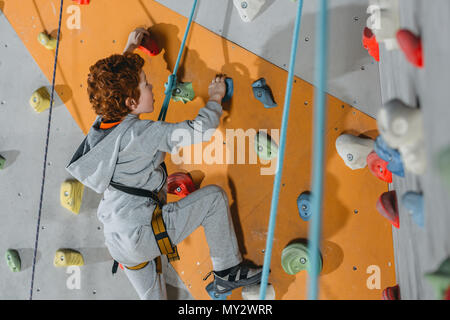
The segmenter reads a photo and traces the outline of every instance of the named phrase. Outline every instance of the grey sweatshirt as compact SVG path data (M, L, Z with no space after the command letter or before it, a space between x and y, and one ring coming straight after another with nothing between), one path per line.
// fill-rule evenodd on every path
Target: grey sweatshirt
M74 177L86 186L98 193L103 193L103 197L99 205L97 213L99 219L104 225L105 243L114 259L125 265L135 265L156 258L147 254L153 251L148 246L155 243L149 237L154 237L150 225L154 205L145 198L126 194L109 186L111 181L127 186L155 191L161 191L162 197L166 196L165 174L160 165L164 160L165 152L174 153L181 147L187 145L184 140L172 141L172 133L178 129L185 129L192 137L201 124L202 133L218 127L222 113L222 105L210 101L199 112L195 119L176 123L170 123L159 121L141 120L135 115L129 114L120 124L113 128L105 130L100 129L101 118L97 117L87 136L77 150L66 169ZM211 135L203 135L203 141L209 141Z

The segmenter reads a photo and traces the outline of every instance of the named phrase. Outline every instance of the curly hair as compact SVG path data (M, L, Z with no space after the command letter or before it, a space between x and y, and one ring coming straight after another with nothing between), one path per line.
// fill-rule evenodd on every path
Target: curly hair
M128 52L122 55L116 53L107 58L100 60L89 68L90 72L88 76L88 90L89 99L96 114L101 116L106 121L118 121L131 112L125 102L128 97L138 101L140 97L139 82L140 84L140 74L145 61L139 55Z

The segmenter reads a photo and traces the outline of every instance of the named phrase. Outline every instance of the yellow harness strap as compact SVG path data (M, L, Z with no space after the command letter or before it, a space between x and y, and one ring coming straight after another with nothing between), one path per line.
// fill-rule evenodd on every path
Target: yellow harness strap
M176 246L173 246L167 233L166 227L162 217L162 208L157 204L152 215L152 219L151 224L154 235L161 254L166 255L169 261L176 261L180 259ZM127 267L127 269L134 270L138 270L142 269L148 265L149 261L147 261L132 267ZM161 258L160 256L156 258L156 267L158 274L162 273L162 267Z
M180 259L176 246L173 246L168 235L165 224L163 220L161 207L157 204L153 213L151 224L157 244L161 253L162 254L167 256L169 261L176 261Z

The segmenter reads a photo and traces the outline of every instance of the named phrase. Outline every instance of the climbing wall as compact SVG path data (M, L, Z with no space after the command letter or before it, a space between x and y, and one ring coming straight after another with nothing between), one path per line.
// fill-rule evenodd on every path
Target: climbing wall
M169 174L178 171L190 172L200 185L217 184L224 188L228 194L235 228L244 257L258 264L263 262L274 175L261 175L261 169L269 166L258 162L250 165L249 159L255 156L254 146L254 133L260 129L280 129L287 72L200 26L193 23L182 65L178 75L179 80L193 83L196 97L191 103L171 102L166 121L173 122L193 118L206 102L208 85L215 73L222 72L234 79L235 92L232 101L224 106L225 111L218 129L225 137L220 146L224 155L233 144L232 137L226 137L227 129L241 129L248 132L246 164L218 164L190 164L174 165L167 156ZM334 142L343 132L375 138L377 134L375 120L332 96L328 96L328 109L326 133L327 147L322 250L324 265L320 280L320 299L381 299L381 289L395 283L395 273L391 225L376 212L375 204L380 194L388 190L388 186L372 176L368 169L353 171L348 168L336 152ZM139 52L146 61L144 69L154 88L156 103L155 113L144 117L148 119L156 119L163 100L164 83L174 66L187 19L152 0L133 1L92 0L89 6L79 6L81 20L80 29L71 29L63 22L57 78L57 92L81 130L86 134L95 117L86 94L86 78L89 67L99 59L122 51L130 31L139 26L148 27L162 48L162 53L151 58ZM273 284L277 299L305 299L307 273L303 272L294 276L285 274L280 263L281 251L291 240L308 237L308 223L300 219L296 201L299 194L310 188L312 140L313 86L297 77L294 86L287 141L286 155L269 282ZM51 80L54 52L44 49L36 40L42 30L52 34L57 29L59 1L36 0L24 2L5 1L4 13L31 54L47 77ZM179 245L181 260L173 265L195 299L209 299L202 278L212 267L203 231L199 229ZM261 77L265 78L271 88L278 107L266 110L253 96L251 84ZM378 288L367 287L367 280L372 274L373 267L378 268L381 282ZM70 1L65 1L63 21L67 20L72 14ZM241 299L238 290L232 293L231 299ZM176 196L169 196L169 201L177 201Z

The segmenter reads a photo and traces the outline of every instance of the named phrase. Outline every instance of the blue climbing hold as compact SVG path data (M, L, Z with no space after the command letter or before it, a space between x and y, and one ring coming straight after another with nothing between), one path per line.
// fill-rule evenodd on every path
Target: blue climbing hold
M384 140L381 135L376 138L375 142L374 149L377 155L383 160L388 162L387 169L397 176L403 177L405 176L404 169L400 153L396 150L388 146Z
M214 300L226 300L229 295L231 295L232 292L231 291L224 293L217 293L215 290L214 281L213 281L206 286L206 290L211 298Z
M311 202L310 197L311 197L309 192L303 192L297 199L297 204L299 212L300 217L305 221L309 220L312 214L311 209Z
M402 198L402 202L403 206L407 209L413 220L419 227L424 227L424 203L423 194L415 192L410 191L410 192L405 193Z
M263 77L252 84L252 85L255 98L263 103L265 108L272 108L277 106L277 105L274 100L271 89L267 86L266 81Z
M234 91L234 86L232 78L227 78L225 79L226 89L226 93L223 99L222 98L222 102L226 102L230 100L232 98Z

